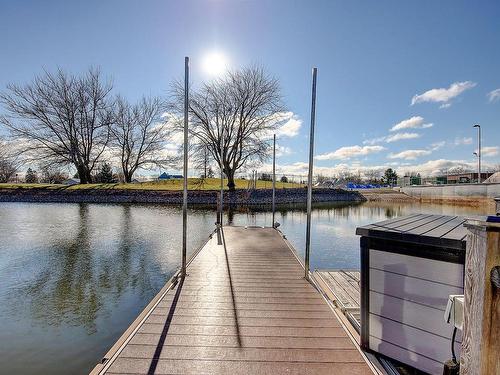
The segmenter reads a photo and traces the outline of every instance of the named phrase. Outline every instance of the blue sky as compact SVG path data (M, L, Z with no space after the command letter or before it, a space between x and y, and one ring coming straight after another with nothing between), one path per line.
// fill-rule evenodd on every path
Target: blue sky
M280 170L289 173L304 173L307 159L310 101L311 67L318 66L318 89L316 151L316 170L328 175L346 169L395 167L399 172L414 170L427 174L458 164L474 164L476 137L472 124L480 123L483 130L484 164L492 165L500 163L500 95L487 95L500 87L500 3L496 1L246 1L225 0L171 1L2 1L0 5L0 41L2 48L0 63L0 88L9 82L24 83L44 68L51 70L60 67L73 72L83 71L90 65L99 65L105 74L112 76L117 91L132 100L146 94L166 94L171 80L182 77L184 56L190 56L194 84L208 78L201 66L204 56L213 51L225 54L232 68L256 63L262 65L281 82L286 105L293 115L289 128L299 130L280 137L279 143L286 150L278 159ZM400 130L389 130L401 122Z

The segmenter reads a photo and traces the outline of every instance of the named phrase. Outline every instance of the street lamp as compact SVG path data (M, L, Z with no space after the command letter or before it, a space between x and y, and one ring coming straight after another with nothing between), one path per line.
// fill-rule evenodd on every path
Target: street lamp
M473 127L478 129L478 148L476 153L473 153L477 156L478 160L478 183L481 183L481 126L478 124L474 124Z

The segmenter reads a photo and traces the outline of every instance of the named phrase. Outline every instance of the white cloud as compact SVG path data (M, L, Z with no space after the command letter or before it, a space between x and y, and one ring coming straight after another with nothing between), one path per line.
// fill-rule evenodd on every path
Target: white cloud
M393 135L386 137L386 142L389 143L401 140L412 139L419 138L421 135L417 133L409 133L406 132L402 133L397 133Z
M446 145L446 141L439 141L441 142L436 142L432 144L431 145L431 149L432 151L436 151L436 150L440 149Z
M419 157L428 155L432 153L432 151L430 150L426 150L421 149L417 150L407 150L397 153L390 153L387 158L394 159L414 160Z
M429 128L433 126L433 124L431 123L425 123L424 125L424 118L420 116L414 116L412 117L404 120L394 125L390 130L391 132L406 129L420 129Z
M276 156L278 157L286 155L290 155L292 152L291 148L285 146L277 145L276 146Z
M497 146L488 146L484 147L481 147L481 156L489 157L498 155L499 151L499 147ZM477 150L476 151L477 153Z
M342 147L332 152L316 156L315 159L320 160L348 159L355 157L364 156L370 154L379 152L385 150L385 148L381 146L362 146L356 145L352 146Z
M447 171L457 167L473 170L477 167L475 161L437 159L435 160L430 160L420 164L415 164L406 162L400 163L396 161L392 161L381 165L364 166L353 163L341 163L328 166L320 166L314 165L314 173L323 175L329 177L334 177L347 172L363 174L364 170L384 170L390 167L396 170L398 175L402 175L407 171L414 171L419 173L424 176L446 175ZM277 164L277 175L300 176L305 180L308 170L308 163L304 162L299 162L291 164ZM272 171L272 164L265 164L261 166L260 170L265 171ZM483 163L485 169L491 169L494 164Z
M292 112L283 112L276 115L276 123L277 127L276 134L278 136L294 137L298 135L302 124L302 120L296 115Z
M457 138L459 137L455 138L454 144L457 146L462 145L468 145L472 144L473 139L470 137Z
M461 160L454 160L439 159L435 160L430 160L422 164L410 165L405 166L404 170L409 170L420 172L422 176L428 176L445 175L448 170L455 167L460 167L468 169L472 169L475 168L475 164L471 163ZM398 170L398 173L402 173L403 170Z
M420 173L423 177L430 176L443 175L457 167L467 169L472 171L477 169L476 161L460 160L438 159L424 162L426 163L415 164L408 162L391 161L380 165L360 165L353 163L341 163L328 166L314 166L314 174L319 174L329 177L334 177L347 172L364 175L364 171L369 170L385 170L389 168L395 169L399 176L408 171L414 171ZM300 176L304 181L307 177L308 162L299 162L291 164L276 164L276 173L279 175L296 176ZM268 163L261 166L260 170L269 172L272 171L272 164ZM483 163L485 170L493 169L494 164Z
M396 134L368 139L363 141L363 144L368 145L373 145L378 144L383 142L390 143L395 142L400 140L413 139L421 137L421 135L417 133L412 133L405 132L401 133L396 133Z
M462 82L456 82L452 84L447 88L438 88L432 89L427 91L422 94L416 95L412 98L411 105L424 102L433 102L442 103L441 108L448 108L451 104L451 100L458 96L465 91L474 87L477 85L475 82L469 81Z
M421 134L412 132L401 132L391 135L383 136L364 140L362 144L369 145L373 145L378 144L384 142L388 143L395 142L400 140L413 139L421 137ZM432 127L434 125L431 123L424 123L424 118L420 116L414 116L404 120L392 126L388 131L393 132L398 131L406 129L424 129Z
M490 102L494 102L500 100L500 88L499 88L492 91L487 94L489 101Z
M381 136L383 137L378 137L370 139L365 140L364 139L363 144L372 145L383 142L385 141L387 137L385 136Z

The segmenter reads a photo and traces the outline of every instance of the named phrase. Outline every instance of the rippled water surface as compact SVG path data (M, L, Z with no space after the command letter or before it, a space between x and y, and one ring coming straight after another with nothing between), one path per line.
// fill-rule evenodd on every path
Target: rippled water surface
M162 286L179 265L182 229L181 209L174 207L150 205L53 204L13 203L0 203L0 373L35 374L86 374L92 368ZM359 268L359 239L354 233L357 226L417 212L462 215L484 214L486 209L443 205L366 203L349 205L339 204L320 205L313 209L311 268ZM305 231L305 210L300 207L282 207L277 211L276 220L299 253L303 255ZM188 248L190 252L202 245L213 228L215 220L215 212L208 209L190 209L189 213ZM226 212L225 222L235 225L271 225L271 213L263 209Z

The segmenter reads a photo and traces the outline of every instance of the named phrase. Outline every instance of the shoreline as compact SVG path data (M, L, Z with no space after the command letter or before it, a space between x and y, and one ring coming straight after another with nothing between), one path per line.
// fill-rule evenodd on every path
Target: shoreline
M49 187L25 188L17 187L15 188L0 188L0 202L53 203L144 203L172 205L182 205L182 191L175 190L86 188L82 189L56 189ZM349 202L358 203L369 202L392 203L425 203L458 205L475 207L486 205L494 205L494 200L483 197L422 197L412 196L403 192L391 190L351 190L318 188L313 190L313 203ZM241 189L231 192L224 190L224 206L237 207L249 207L266 206L272 204L272 189L259 189L251 190ZM287 188L285 189L276 189L276 205L307 204L307 188ZM217 207L220 190L188 190L188 204L200 206Z
M75 190L47 189L42 188L30 189L17 188L13 189L0 189L0 202L62 203L157 203L171 205L182 205L182 191L154 190L84 189ZM252 190L237 190L233 192L224 191L224 206L255 206L272 204L272 190L268 189ZM313 189L313 203L340 202L364 202L368 200L359 192L338 189ZM303 188L276 189L276 204L307 203L307 190ZM216 206L218 202L219 190L190 190L188 194L188 204Z

